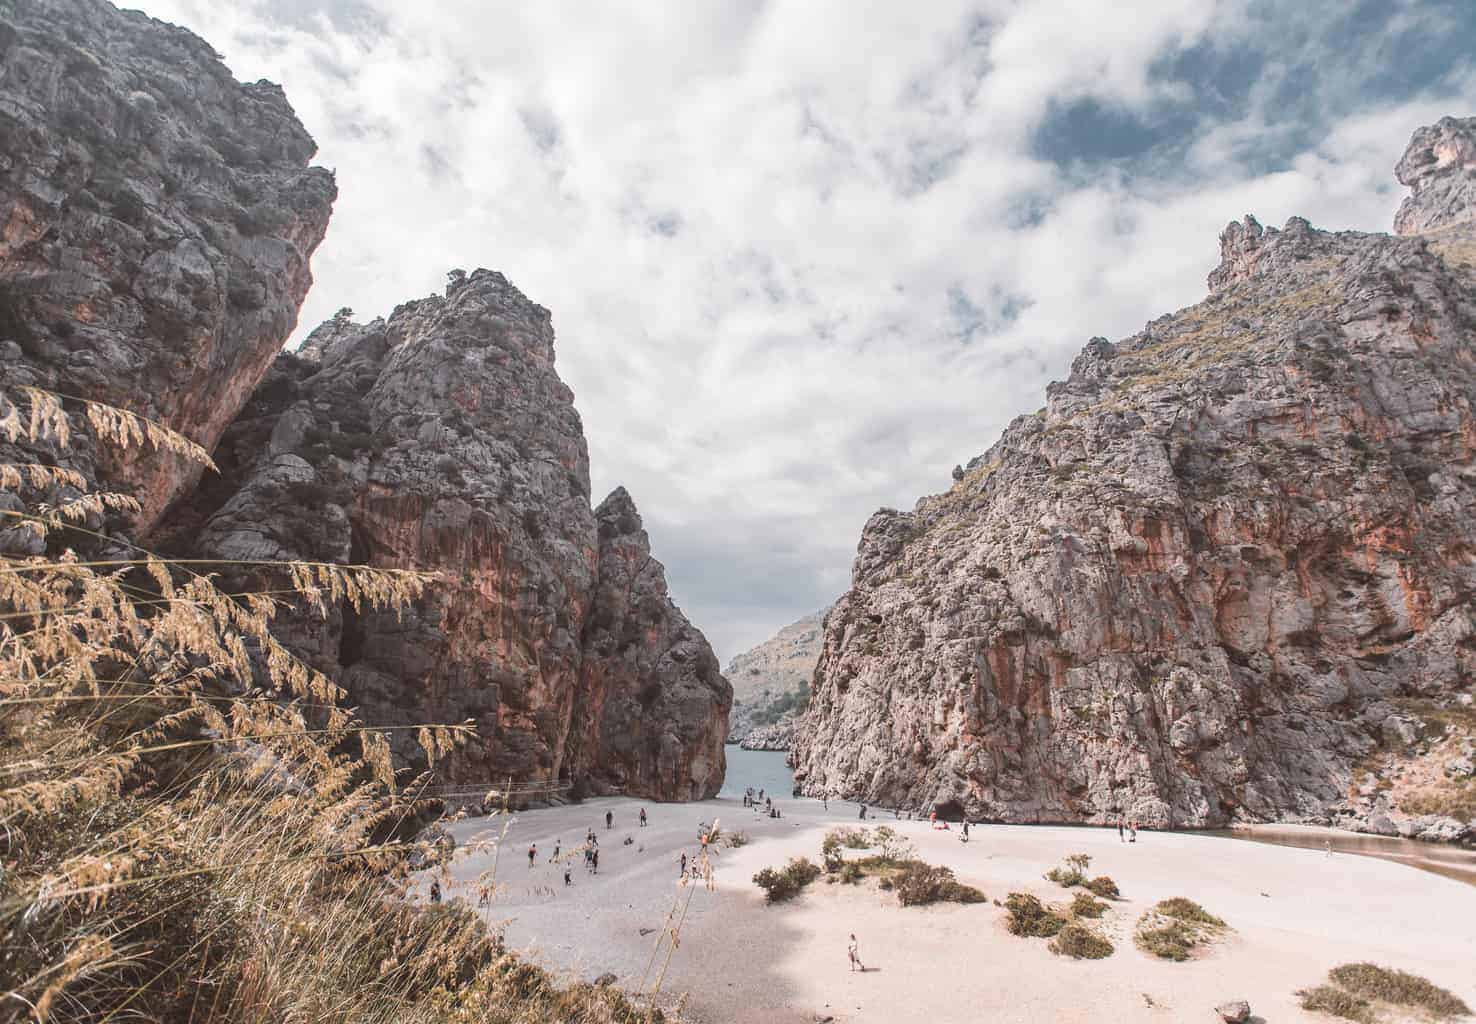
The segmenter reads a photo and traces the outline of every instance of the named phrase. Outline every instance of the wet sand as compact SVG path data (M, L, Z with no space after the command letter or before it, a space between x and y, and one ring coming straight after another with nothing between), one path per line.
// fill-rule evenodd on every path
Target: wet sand
M1326 1021L1299 1009L1294 991L1320 982L1335 964L1366 959L1422 974L1476 1006L1476 888L1383 859L1195 834L1141 832L1137 844L1121 844L1114 829L979 825L966 846L952 833L882 815L867 824L890 824L917 845L921 859L947 865L994 900L1024 890L1050 901L1068 897L1040 874L1072 852L1092 854L1091 874L1112 875L1124 894L1102 922L1117 950L1104 961L1075 961L1050 954L1044 941L1012 937L1004 928L1005 912L992 904L904 908L872 883L849 886L818 881L793 903L768 907L750 876L801 854L817 862L825 829L857 823L856 805L783 799L780 821L759 817L735 799L672 805L613 798L516 814L497 858L498 894L485 914L503 927L509 944L555 969L592 979L609 970L627 990L638 990L651 962L653 947L672 908L690 897L679 947L672 954L662 990L671 998L686 992L688 1017L698 1022L810 1022L830 1014L838 1022L1210 1021L1215 1003L1244 997L1266 1021ZM1187 896L1228 921L1234 932L1203 959L1175 964L1150 958L1131 945L1132 925L1147 906L1169 896ZM717 851L714 890L677 884L679 852L697 853L697 823L714 819L750 834L748 846ZM593 826L600 837L600 873L591 876L576 854L569 888L549 858L556 838L570 851ZM483 851L458 864L454 876L470 884L494 859ZM867 973L849 972L845 952L848 932L856 932ZM488 827L484 818L455 825L459 842ZM472 886L447 893L476 903ZM528 843L539 845L537 864L528 868ZM650 827L636 827L639 806L650 814ZM615 829L604 828L605 810L615 813Z

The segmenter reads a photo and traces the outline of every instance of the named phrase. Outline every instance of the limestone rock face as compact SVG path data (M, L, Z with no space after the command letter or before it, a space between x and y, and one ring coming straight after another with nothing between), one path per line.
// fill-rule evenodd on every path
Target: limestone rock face
M27 0L0 6L0 360L8 384L30 384L123 406L182 432L209 450L256 386L293 328L311 279L308 260L324 235L336 189L330 171L308 166L316 148L277 85L237 83L208 44L188 32L97 0ZM200 474L194 464L132 452L98 467L84 438L67 457L85 476L134 493L143 504L142 531Z
M445 294L400 305L388 319L359 325L344 311L312 333L298 355L283 354L216 452L223 473L171 510L163 533L174 550L226 561L305 559L438 571L444 579L404 616L353 613L347 606L322 619L281 620L283 638L344 687L368 724L474 721L480 738L452 758L441 777L470 785L533 781L674 799L710 796L722 785L722 737L731 695L705 639L672 604L630 497L622 490L591 512L587 449L572 394L555 372L552 319L498 273L454 271ZM411 733L396 733L395 751L408 763L418 757Z
M677 799L701 799L715 796L724 778L726 719L732 693L705 638L669 599L663 565L654 558L634 502L624 488L616 488L595 511L599 536L598 579L584 636L583 680L578 695L580 735L595 745L579 760L586 777L604 791L651 793Z
M1463 729L1456 709L1476 678L1476 417L1476 228L1442 214L1443 230L1427 238L1319 231L1297 218L1277 232L1248 219L1227 228L1208 298L1116 343L1093 338L1038 413L1021 417L943 493L921 499L912 511L880 510L866 525L854 563L852 588L828 615L811 703L795 734L796 777L808 793L835 792L870 802L1009 821L1105 821L1123 812L1153 826L1214 826L1237 820L1306 820L1368 827L1370 805L1353 800L1358 766L1374 756L1412 757L1429 738L1420 716ZM1453 835L1472 835L1461 800L1448 799L1446 825ZM1415 138L1440 154L1452 131L1445 121ZM1417 815L1430 801L1380 811Z
M829 611L828 607L784 627L768 640L734 657L723 673L733 685L734 704L729 723L729 742L736 742L748 749L787 750L795 716L808 703L809 685L821 650L824 618Z
M1394 221L1395 232L1403 235L1426 232L1470 220L1476 213L1476 117L1464 118L1444 117L1434 125L1418 128L1396 168L1397 179L1413 192L1403 201Z

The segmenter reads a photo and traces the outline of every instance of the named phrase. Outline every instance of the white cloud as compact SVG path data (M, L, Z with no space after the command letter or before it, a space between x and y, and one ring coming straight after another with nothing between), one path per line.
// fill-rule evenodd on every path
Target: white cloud
M1409 95L1374 96L1354 114L1330 112L1320 130L1277 123L1278 69L1269 63L1239 109L1199 122L1190 144L1132 165L1058 167L1033 151L1033 136L1052 110L1085 98L1131 117L1194 102L1192 84L1153 73L1159 56L1206 39L1255 46L1269 29L1263 6L1193 1L1136 4L1132 18L1101 2L875 4L805 0L600 4L405 3L400 0L320 0L306 8L271 0L142 0L149 13L201 32L241 77L279 80L339 178L341 196L302 320L306 329L348 304L363 318L439 288L451 266L498 268L555 315L561 373L575 390L590 444L597 497L620 482L634 493L681 604L726 658L843 590L860 526L878 504L904 505L947 484L949 467L983 450L1014 415L1036 408L1087 336L1128 334L1156 315L1200 299L1222 225L1250 209L1273 224L1296 212L1328 226L1384 229L1398 200L1389 169L1415 125L1476 106L1470 65ZM1251 158L1258 135L1294 136L1288 157L1269 169ZM1361 72L1352 62L1328 66L1330 88L1355 89ZM1420 5L1403 4L1401 18L1422 25Z

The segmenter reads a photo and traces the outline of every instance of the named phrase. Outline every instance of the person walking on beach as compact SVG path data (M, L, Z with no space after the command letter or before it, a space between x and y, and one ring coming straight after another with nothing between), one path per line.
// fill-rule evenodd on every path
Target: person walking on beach
M850 964L850 968L853 972L859 970L864 973L866 969L859 956L859 945L855 934L851 934L848 949L848 957Z
M867 815L867 808L864 803L860 805L859 818L862 820L866 819Z
M639 814L639 823L640 827L646 827L647 823L647 813L644 807L641 807Z
M536 843L530 845L528 852L528 862L530 870L534 867L537 850Z
M680 859L679 878L685 878L687 873L687 856L684 850L681 854Z
M970 826L968 821L965 819L962 824L962 829L961 842L966 843L969 841L969 830Z
M599 852L597 848L593 851L591 863L591 874L597 874L598 872Z
M1132 819L1129 823L1129 843L1136 843L1137 831L1137 819Z
M432 880L429 891L430 901L434 904L439 904L442 900L442 893L438 881Z
M554 863L559 859L561 852L561 840L556 840L555 846L549 861L550 863Z
M571 885L571 875L572 869L566 862L564 869L564 885L567 887Z
M611 811L607 811L605 817L607 829L611 829L613 826L613 814Z
M828 812L828 791L822 792L822 799L824 810Z
M1124 820L1122 815L1119 815L1117 822L1117 830L1119 834L1119 838L1120 842L1125 842L1124 829Z

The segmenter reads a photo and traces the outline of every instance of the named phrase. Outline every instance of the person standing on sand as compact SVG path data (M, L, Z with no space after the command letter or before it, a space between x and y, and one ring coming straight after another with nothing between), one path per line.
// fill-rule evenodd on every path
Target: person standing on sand
M591 864L591 871L594 875L598 873L598 868L599 852L597 848L593 852Z
M966 843L969 841L969 830L970 826L968 821L965 819L962 824L962 829L961 842Z
M528 862L530 870L534 867L537 850L536 843L530 845L528 852Z
M607 829L611 829L613 826L613 812L607 810L605 817Z
M646 827L647 823L647 813L644 807L641 807L639 814L639 823L640 827Z
M853 972L859 970L864 973L866 969L860 959L859 954L859 946L855 934L851 934L848 949L848 958L850 962L850 968Z
M1124 821L1122 815L1119 815L1117 822L1117 830L1119 834L1119 838L1120 842L1125 842L1124 829Z
M571 885L571 867L566 863L564 870L564 885L567 887Z
M438 881L433 880L431 883L429 893L431 903L438 904L442 902L442 893Z
M1129 843L1136 843L1137 831L1137 819L1132 819L1129 823Z
M557 840L549 862L554 863L559 859L561 851L561 840Z
M864 803L860 805L859 816L861 820L865 819L867 815L867 808Z
M824 810L828 812L828 791L822 793L822 799Z
M679 878L685 878L687 873L687 856L684 850L681 854L680 859Z

